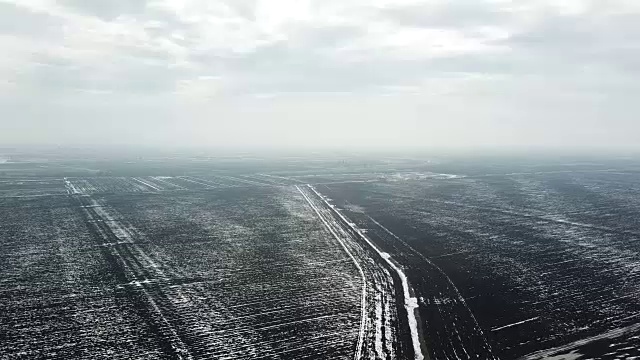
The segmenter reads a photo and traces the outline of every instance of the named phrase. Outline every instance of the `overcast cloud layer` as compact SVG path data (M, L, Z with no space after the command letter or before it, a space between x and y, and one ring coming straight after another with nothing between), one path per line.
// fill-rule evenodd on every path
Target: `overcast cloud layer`
M355 146L359 147L590 146L634 146L640 143L640 0L314 0L0 0L0 144L116 144L220 146Z

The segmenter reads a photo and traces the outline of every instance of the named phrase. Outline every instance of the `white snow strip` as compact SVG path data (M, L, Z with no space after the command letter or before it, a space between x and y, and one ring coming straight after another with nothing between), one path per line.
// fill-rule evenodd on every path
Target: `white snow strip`
M119 242L115 242L103 243L98 246L105 247L116 246L126 244L133 244L129 241L117 241Z
M135 177L132 179L144 185L157 191L161 191L162 189L152 184L147 181L143 180L140 178L135 178Z
M67 196L68 194L61 193L57 194L50 193L52 194L46 193L48 194L38 194L18 195L9 195L5 196L0 194L0 198L5 199L28 198L51 197L62 196Z
M421 360L425 359L420 342L420 337L417 320L415 316L415 310L419 307L417 298L411 296L408 280L404 272L390 260L390 256L387 254L381 251L370 241L366 235L350 221L343 216L335 207L331 206L319 192L317 192L313 186L307 185L310 189L346 223L372 248L377 252L398 275L401 279L408 319L412 341L413 348L416 360Z
M385 344L385 348L391 350L390 358L395 360L396 356L393 344L394 339L392 333L393 326L391 322L392 313L391 310L391 302L389 298L386 298L384 303L385 323L385 337L386 341Z
M317 208L303 191L296 184L296 189L299 191L321 220L329 231L340 244L344 250L354 263L359 271L362 279L361 311L361 320L356 351L354 355L354 360L360 360L362 355L362 350L364 342L366 316L366 291L367 293L366 279L362 267L348 249L340 237L335 232L323 217Z
M623 336L627 334L636 332L640 330L640 322L626 327L615 329L605 333L573 342L569 344L564 345L554 348L540 351L521 357L520 360L529 360L550 358L551 356L560 354L564 352L568 352L577 348L588 344L592 342L604 339L614 339Z
M475 317L470 308L466 302L453 282L445 272L428 258L421 253L416 250L407 243L392 232L381 224L371 217L367 216L369 219L390 235L392 236L406 246L413 252L435 268L446 278L456 293L459 299L463 305L468 311L483 339L487 348L492 354L492 350L490 345L487 341L483 331L479 325Z
M182 190L187 190L186 188L179 185L173 183L165 179L170 179L173 177L161 176L154 176L153 179L159 182L161 182L170 186L175 187Z
M375 307L376 323L375 328L376 326L375 333L375 346L376 354L380 355L384 354L382 337L383 333L383 324L381 319L383 318L382 297L381 291L376 293Z
M495 328L494 328L490 331L498 331L504 329L509 328L526 323L537 320L541 317L538 316L536 317L535 317L521 321L512 323L507 325Z
M122 254L118 251L115 252L126 272L133 274L134 279L130 284L139 286L146 299L164 326L168 331L167 340L178 359L194 359L185 343L184 343L169 320L165 316L152 295L148 291L144 285L148 283L148 279L136 279L136 273L127 262L122 260ZM92 206L97 217L101 218L107 224L114 235L123 243L133 244L130 232L123 227L113 216L106 211L105 207L100 204L95 200L91 198ZM157 264L150 259L143 251L134 245L134 249L146 260L153 266L157 268ZM85 209L86 213L93 219L92 213ZM104 237L107 238L100 228L97 228Z
M432 260L435 259L452 256L462 254L469 253L472 251L465 250L463 251L461 251L449 253L437 256L431 257Z
M69 194L81 194L83 193L74 186L68 179L69 178L64 178L65 186L66 187Z

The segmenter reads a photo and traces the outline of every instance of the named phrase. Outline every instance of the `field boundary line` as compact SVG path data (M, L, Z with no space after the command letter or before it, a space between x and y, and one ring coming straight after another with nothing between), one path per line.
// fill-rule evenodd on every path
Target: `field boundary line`
M322 216L320 212L305 193L301 190L299 186L295 185L296 189L300 192L307 202L315 212L325 226L340 244L344 250L354 263L358 269L362 278L362 282L361 311L361 320L356 351L354 355L354 360L360 360L362 356L362 350L364 343L366 312L366 290L367 292L366 278L363 269L356 259L348 249L344 243Z
M350 221L333 206L311 185L307 185L317 196L321 198L324 203L335 213L374 250L379 254L392 269L394 269L401 280L405 303L404 305L407 311L407 315L411 334L415 360L424 360L425 357L422 351L421 338L418 328L418 324L415 313L419 307L417 300L417 298L411 296L409 283L406 275L403 270L398 267L394 262L390 260L390 254L381 251L362 232L354 223Z

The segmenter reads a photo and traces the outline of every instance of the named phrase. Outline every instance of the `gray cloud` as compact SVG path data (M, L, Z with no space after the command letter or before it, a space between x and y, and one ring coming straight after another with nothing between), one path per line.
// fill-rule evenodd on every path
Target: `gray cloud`
M101 0L61 0L58 3L83 13L101 18L105 20L112 20L123 14L129 15L132 14L141 14L146 10L147 0L138 0L134 1L128 0L111 0L107 1Z
M3 35L23 36L32 37L36 36L41 37L47 37L52 35L51 32L60 34L60 27L64 24L60 20L46 13L32 10L27 7L12 3L0 2L0 12L2 21L0 21L0 34Z

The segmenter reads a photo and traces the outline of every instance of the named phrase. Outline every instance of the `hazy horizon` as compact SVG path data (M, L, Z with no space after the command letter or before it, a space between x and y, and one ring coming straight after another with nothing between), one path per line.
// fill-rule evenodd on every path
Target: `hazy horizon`
M531 151L545 150L634 152L640 149L640 105L634 97L640 90L640 3L632 1L544 0L502 1L385 0L273 1L247 0L220 1L186 0L99 0L0 0L0 43L6 55L0 61L0 146L140 147L174 149L273 149L422 150L473 151L477 149Z

